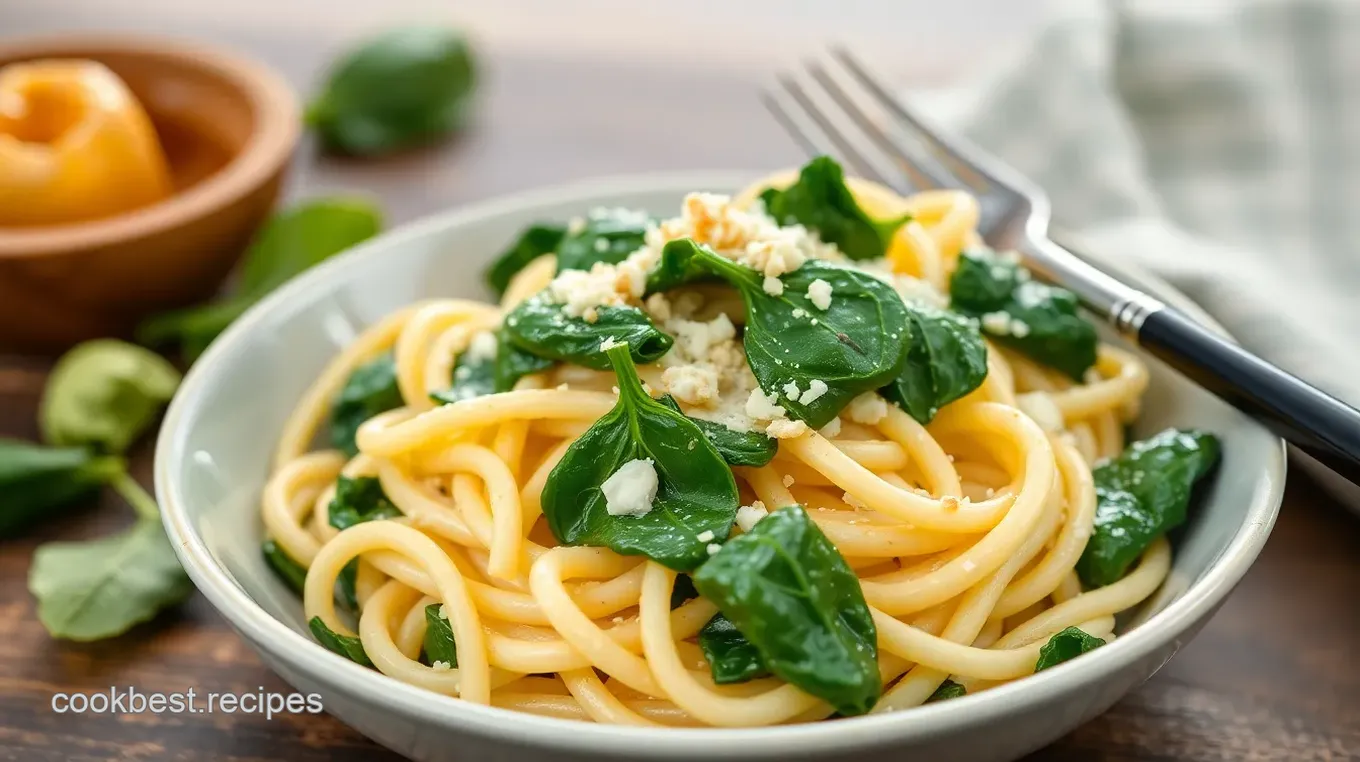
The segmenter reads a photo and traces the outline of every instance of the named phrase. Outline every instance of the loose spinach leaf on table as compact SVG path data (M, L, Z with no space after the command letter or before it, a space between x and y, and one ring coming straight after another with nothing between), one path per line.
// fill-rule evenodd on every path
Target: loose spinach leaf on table
M121 634L136 624L151 619L159 610L183 600L193 591L193 585L183 571L158 518L142 515L131 528L113 536L85 542L62 542L43 544L35 553L28 580L29 589L38 601L37 615L51 635L80 641L96 640Z
M967 318L919 304L907 304L910 338L906 363L897 378L881 390L884 396L921 423L929 423L943 406L964 396L982 384L987 374L986 346L975 324Z
M1217 461L1220 448L1216 437L1204 432L1167 429L1146 440L1132 443L1119 457L1098 464L1092 473L1096 488L1097 506L1092 534L1075 569L1087 589L1108 585L1120 579L1153 540L1184 522L1195 484L1209 472Z
M495 357L474 357L467 351L460 354L453 369L451 386L447 389L432 392L430 396L433 400L442 404L448 404L489 394L510 391L522 377L546 370L553 365L554 361L531 354L510 343L504 330L496 330L497 350Z
M331 630L319 616L314 616L309 622L309 628L318 642L331 651L347 658L363 666L374 667L366 652L359 637L341 635Z
M1072 292L1033 280L1029 272L1015 260L984 249L962 252L950 283L951 309L980 320L983 333L1038 362L1057 369L1079 381L1096 360L1097 336L1094 325L1080 316L1078 300Z
M590 270L595 263L617 264L645 245L646 230L655 223L645 212L615 207L590 210L580 228L570 229L559 245L557 253L557 269L559 273L565 270Z
M355 435L360 425L373 416L402 406L404 402L397 381L395 364L391 355L383 355L354 369L335 400L330 417L330 435L333 446L351 456L358 453Z
M718 452L726 463L732 466L745 466L758 467L768 464L777 453L778 441L759 431L739 432L713 421L690 417L689 420L697 426ZM667 393L656 400L681 413L679 406L671 396Z
M763 277L756 271L723 257L685 237L668 243L665 248L676 261L689 258L695 266L722 278L737 289L745 304L747 314L743 342L751 369L765 393L780 391L791 381L804 393L818 380L828 388L819 396L805 403L782 394L779 403L791 418L802 420L815 429L823 427L858 394L881 388L899 375L905 362L909 336L906 305L892 287L866 273L813 259L783 277L782 294L771 295L763 289ZM832 287L828 309L819 309L807 294L811 285L820 280Z
M304 202L277 213L263 226L243 256L240 281L236 294L223 300L156 315L142 323L137 330L137 341L150 345L177 343L187 359L195 359L214 338L249 307L275 288L308 268L377 234L382 226L381 211L371 202L361 198L332 197Z
M369 476L353 477L342 475L337 478L335 496L330 503L328 512L330 525L342 530L363 522L400 517L402 513L387 497L378 478Z
M592 322L580 317L568 317L559 305L548 302L540 295L526 300L509 313L502 327L509 341L527 353L543 358L571 363L599 370L609 369L610 363L599 348L606 339L629 345L633 362L644 364L655 362L673 346L673 338L660 330L642 310L629 306L603 306L598 308L598 319Z
M853 260L877 259L884 256L896 231L911 219L910 214L891 220L875 221L863 211L846 185L842 168L835 160L827 156L818 156L801 169L798 180L783 190L767 189L760 195L768 213L781 225L800 224L817 233L822 241L834 244L847 257Z
M180 372L160 356L144 348L114 339L100 339L82 343L63 355L48 378L39 410L39 423L45 442L60 446L86 446L105 453L123 453L148 427L173 395L181 379Z
M960 684L948 679L946 679L932 694L924 703L928 703L962 697L967 693L966 689Z
M320 95L307 107L306 120L328 150L357 155L378 155L428 141L456 130L465 121L477 80L472 52L464 35L456 30L435 26L422 26L391 30L365 43L341 59L332 70Z
M723 613L758 651L766 667L776 676L829 703L844 715L865 714L880 696L882 686L877 661L876 628L855 573L799 505L777 509L747 532L728 542L694 574L695 587Z
M428 664L432 666L437 662L447 663L451 667L458 667L456 644L451 624L449 620L441 616L442 604L434 603L425 607L426 630L423 642L423 651Z
M708 557L708 543L697 538L710 531L716 540L726 539L736 518L738 495L733 474L699 428L691 420L666 405L651 399L643 390L626 344L610 348L605 354L615 371L620 392L618 404L576 440L550 474L542 492L543 512L555 537L563 544L603 546L625 555L644 555L678 571L690 571ZM650 511L641 515L609 515L601 485L626 463L649 458L658 478L658 488Z
M514 244L499 256L488 269L484 277L488 285L498 296L503 296L514 276L536 258L556 251L566 232L565 226L548 223L538 223L524 230Z
M718 613L699 632L699 645L709 665L714 682L721 685L745 682L771 674L765 665L759 651L723 614Z
M120 457L99 455L85 448L67 447L45 447L22 441L0 438L0 511L0 539L16 536L19 531L81 498L89 495L124 472L124 464Z
M296 593L300 594L304 593L307 569L292 558L272 539L266 539L262 545L261 551L267 564L276 575L291 589Z
M1103 639L1089 635L1076 627L1068 627L1052 636L1046 644L1041 648L1035 671L1041 671L1093 650L1106 644Z

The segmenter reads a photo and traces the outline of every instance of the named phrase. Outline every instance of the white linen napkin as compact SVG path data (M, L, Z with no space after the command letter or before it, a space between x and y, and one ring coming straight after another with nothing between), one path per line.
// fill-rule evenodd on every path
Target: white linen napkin
M1000 156L1049 191L1056 226L1074 230L1098 253L1134 262L1166 279L1209 311L1247 348L1355 405L1360 402L1360 152L1360 4L1351 0L1150 0L1098 3L1065 3L1019 58L982 85L917 101L939 119Z

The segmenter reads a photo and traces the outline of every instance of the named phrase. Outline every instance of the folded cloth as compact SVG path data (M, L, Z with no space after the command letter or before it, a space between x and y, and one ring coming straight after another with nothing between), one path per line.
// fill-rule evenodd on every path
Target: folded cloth
M1100 3L1084 0L1059 6L1053 20L1028 44L1022 57L979 86L920 102L940 120L991 150L1046 189L1052 200L1055 226L1074 230L1097 253L1138 264L1166 279L1205 308L1247 348L1356 406L1360 401L1360 297L1360 4L1349 0L1146 0Z

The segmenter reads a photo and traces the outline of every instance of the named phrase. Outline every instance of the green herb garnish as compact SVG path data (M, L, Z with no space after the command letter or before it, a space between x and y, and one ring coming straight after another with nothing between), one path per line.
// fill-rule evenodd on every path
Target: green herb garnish
M1046 644L1041 647L1035 670L1037 672L1054 666L1105 645L1105 640L1090 635L1075 627L1068 627L1052 636Z
M402 406L404 402L397 381L395 363L391 355L383 355L354 369L334 402L330 420L330 432L332 445L351 456L357 454L358 448L355 439L358 428L368 419L379 414Z
M862 210L846 185L842 167L828 156L818 156L802 168L797 181L783 190L767 189L760 195L767 211L780 225L800 224L817 233L822 241L834 244L847 257L853 260L877 259L884 256L896 231L911 219L910 214L891 220L875 221Z

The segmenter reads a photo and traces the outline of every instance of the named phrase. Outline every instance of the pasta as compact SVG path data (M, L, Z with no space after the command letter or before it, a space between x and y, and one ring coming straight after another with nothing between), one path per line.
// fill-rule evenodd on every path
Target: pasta
M604 232L587 247L601 255L590 267L560 271L579 220L552 252L523 260L498 305L444 298L409 306L368 329L324 370L283 429L262 501L263 526L278 552L305 570L304 613L330 647L337 638L387 676L462 700L562 718L651 726L755 726L825 719L845 707L800 679L784 680L770 652L756 645L776 673L718 683L699 634L719 612L719 603L703 595L679 602L677 567L689 570L704 587L704 566L559 539L554 511L577 500L545 489L560 482L576 441L601 428L629 393L592 345L594 365L539 356L507 391L456 392L481 361L512 350L496 334L515 310L536 297L579 326L605 325L610 307L635 310L675 342L658 362L637 362L636 371L652 396L668 393L675 416L750 435L775 452L763 465L733 465L737 530L699 533L699 563L716 566L744 535L797 505L855 576L872 632L875 695L860 710L899 711L939 697L943 686L972 693L1031 674L1051 637L1073 626L1090 638L1113 639L1116 615L1149 597L1168 573L1171 552L1165 539L1150 538L1127 574L1093 589L1076 572L1097 523L1098 498L1091 464L1125 452L1125 426L1136 414L1149 374L1136 355L1102 344L1080 380L1028 355L1012 340L1027 331L987 315L956 323L987 341L973 388L920 417L872 392L856 392L833 419L815 428L792 414L837 391L836 382L817 379L779 393L759 385L746 368L755 322L729 287L698 279L643 298L627 258L607 253L634 245ZM773 221L777 199L761 191L813 182L808 169L764 180L732 198L692 193L678 217L660 221L625 218L645 229L643 250L685 237L751 269L767 294L789 287L800 261L776 262L779 246L833 266L868 271L910 303L944 305L964 252L979 247L977 201L961 191L933 191L904 198L862 180L843 181L861 220L897 220L874 259L848 259L849 245L822 240L795 214ZM387 354L400 405L368 414L353 434L357 454L310 448L348 379ZM603 484L609 511L594 518L613 528L642 518L614 508L644 511L676 489L662 472L647 498ZM355 521L341 495L363 483L379 496L383 514ZM445 622L456 646L456 663L431 659L431 616ZM336 584L351 591L358 614L354 629L337 613ZM825 300L815 286L799 297L817 303L851 298L837 285ZM608 460L603 449L582 462Z

